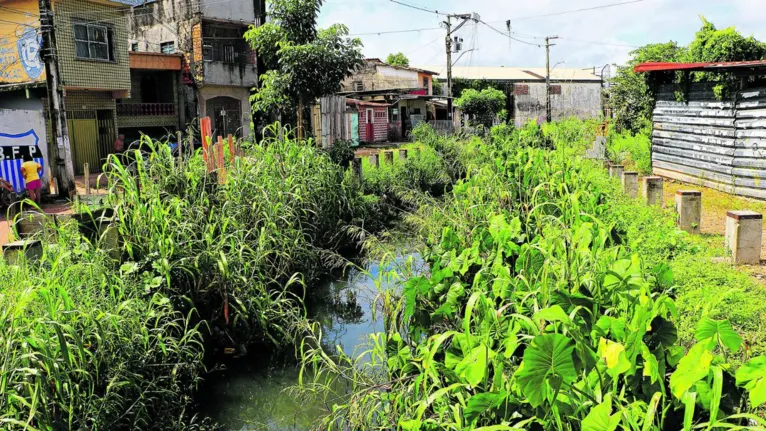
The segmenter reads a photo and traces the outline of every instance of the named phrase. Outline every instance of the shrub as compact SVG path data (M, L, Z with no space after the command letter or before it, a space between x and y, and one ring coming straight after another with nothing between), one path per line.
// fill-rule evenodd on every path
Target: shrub
M343 168L349 167L354 158L355 154L352 141L338 139L340 140L335 140L329 150L329 156L331 160Z

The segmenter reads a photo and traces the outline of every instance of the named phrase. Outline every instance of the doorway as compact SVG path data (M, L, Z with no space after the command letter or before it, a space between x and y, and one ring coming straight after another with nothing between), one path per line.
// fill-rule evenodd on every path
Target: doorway
M371 143L374 142L374 113L373 109L366 109L366 141Z
M230 134L236 136L240 136L241 128L241 100L226 96L220 96L209 99L206 103L206 108L207 116L211 118L212 122L213 130L214 135L226 136Z

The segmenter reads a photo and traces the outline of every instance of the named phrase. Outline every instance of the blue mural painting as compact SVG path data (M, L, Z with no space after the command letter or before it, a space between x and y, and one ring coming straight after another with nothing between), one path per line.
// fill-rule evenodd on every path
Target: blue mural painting
M37 33L36 29L27 26L25 30L17 41L18 51L22 66L30 79L37 79L42 73L44 66L39 54L42 43L42 36Z
M0 133L0 177L11 183L14 189L18 193L25 191L25 184L21 171L21 165L24 161L25 155L29 155L38 163L44 167L45 165L42 151L39 146L39 137L32 128L29 131L18 134L12 134ZM41 176L46 172L42 171Z

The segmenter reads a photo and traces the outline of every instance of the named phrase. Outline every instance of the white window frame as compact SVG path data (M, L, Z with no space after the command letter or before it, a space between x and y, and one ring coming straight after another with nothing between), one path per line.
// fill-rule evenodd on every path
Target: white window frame
M176 51L175 42L173 41L170 41L166 42L162 42L160 43L160 47L161 53L166 54L174 54ZM167 47L171 48L165 52Z

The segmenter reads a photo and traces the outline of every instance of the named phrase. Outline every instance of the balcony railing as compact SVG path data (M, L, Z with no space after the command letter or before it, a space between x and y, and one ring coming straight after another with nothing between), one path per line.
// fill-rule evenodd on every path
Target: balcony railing
M117 114L123 116L161 116L174 115L176 111L175 110L175 103L125 103L117 105Z

